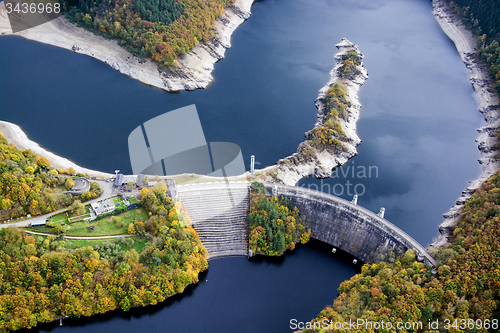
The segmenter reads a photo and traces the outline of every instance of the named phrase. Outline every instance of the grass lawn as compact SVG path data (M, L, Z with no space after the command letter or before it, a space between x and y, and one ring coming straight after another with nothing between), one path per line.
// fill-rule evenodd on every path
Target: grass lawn
M46 233L55 234L54 229L54 228L44 226L40 226L38 227L25 227L26 230L35 232Z
M133 243L130 247L120 241L120 239L111 239L81 240L67 239L64 241L68 244L67 248L71 250L84 247L90 246L95 247L93 246L99 245L105 242L116 242L120 246L121 250L126 251L131 249L135 249L137 253L141 253L144 248L151 243L152 239L148 237L142 237L136 236L138 237L134 237L126 238L133 241ZM43 236L35 236L38 237L45 237Z
M140 221L144 222L147 218L147 212L141 208L140 208L122 213L113 217L109 217L91 222L81 222L71 223L66 233L67 236L91 236L114 235L127 234L129 230L127 230L129 223ZM94 226L94 230L90 231L88 226ZM117 225L116 219L119 221Z
M137 253L141 253L144 248L151 243L152 239L148 237L132 237L127 239L133 240L133 245L130 247L116 239L111 239L89 240L67 240L70 249L74 249L89 246L95 246L105 242L115 241L120 246L121 250L126 251L133 249L135 249Z
M123 200L120 198L122 197L116 196L112 198L113 202L115 205L116 208L116 204L120 204L121 205L123 204Z
M87 214L83 215L75 217L69 217L71 218L67 221L70 223L83 222L87 217L87 219L90 218L90 214ZM64 223L68 224L67 222Z
M63 212L56 215L52 216L51 215L50 221L54 223L54 224L63 223L67 222L67 219L66 212Z
M71 217L70 215L69 222L65 212L61 213L58 214L52 217L51 216L50 222L52 222L54 226L55 225L64 223L65 224L71 223L80 222L84 220L84 218L88 218L90 217L90 213L88 209L86 209L86 214L79 216Z
M51 219L54 225L65 223L66 231L65 236L96 236L123 235L128 234L128 227L129 223L141 221L142 222L146 221L148 218L147 212L142 208L137 208L120 214L115 216L105 218L91 222L83 221L73 222L69 223L64 219L60 217ZM38 227L27 227L24 229L35 232L55 234L54 228L45 226ZM93 231L89 230L89 226L94 226ZM58 214L57 216L61 215L65 218L65 214Z

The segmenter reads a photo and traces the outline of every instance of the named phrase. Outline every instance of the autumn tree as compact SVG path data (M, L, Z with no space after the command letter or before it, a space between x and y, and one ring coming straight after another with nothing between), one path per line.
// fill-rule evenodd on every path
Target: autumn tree
M66 190L70 190L75 184L75 181L71 178L67 177L65 181L64 185L66 189Z
M224 9L232 4L235 0L184 0L180 1L164 0L114 0L107 2L103 1L81 0L74 4L67 0L64 5L70 10L67 14L69 19L94 32L109 38L117 39L119 43L134 55L141 57L148 57L163 66L174 66L178 56L183 55L202 41L207 41L214 37L215 20L223 13Z
M128 190L132 190L135 186L135 185L134 181L128 181L126 185L126 189Z
M0 219L17 218L28 214L35 215L46 214L53 211L67 207L78 197L68 196L59 193L64 189L68 189L72 187L71 180L66 185L67 177L58 177L59 172L55 169L50 169L50 163L46 158L39 156L28 150L20 150L9 144L0 133L0 168L1 172L0 187ZM96 186L91 184L91 188L95 189L93 193L82 194L80 200L85 200L102 191L98 185ZM62 167L61 173L66 172Z
M68 207L68 211L74 216L77 216L85 214L86 209L84 204L82 204L80 200L76 200Z
M42 156L37 156L35 159L35 161L39 168L44 169L49 169L50 167L50 163L47 158L46 158Z
M146 247L139 255L133 247L135 241L128 239L103 241L94 245L71 249L68 241L60 238L25 235L19 230L12 228L0 229L0 265L1 269L0 288L0 308L3 314L0 319L0 331L10 331L25 328L32 328L39 324L56 320L62 314L71 317L89 316L119 309L126 311L134 307L158 304L170 296L182 291L190 284L198 282L198 273L207 269L207 253L194 230L190 227L175 230L164 227L158 237L149 241Z
M247 218L248 226L250 233L250 237L249 241L250 247L255 254L265 254L270 256L281 255L287 249L294 250L296 242L302 241L303 244L309 240L310 230L306 230L306 227L299 216L299 211L285 196L266 198L263 183L253 182L251 191L252 195L251 204L251 210Z

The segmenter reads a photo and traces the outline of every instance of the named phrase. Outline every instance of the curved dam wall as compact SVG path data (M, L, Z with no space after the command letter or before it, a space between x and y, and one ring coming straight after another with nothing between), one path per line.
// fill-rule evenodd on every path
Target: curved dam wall
M376 214L362 207L340 198L320 192L299 187L276 184L265 184L266 192L272 194L272 187L276 185L276 195L286 195L299 210L302 219L312 231L311 237L331 245L348 253L365 262L370 263L388 259L391 251L397 256L411 249L415 250L420 260L431 266L435 266L436 262L423 246L399 228ZM248 235L246 218L249 208L249 182L222 182L177 186L179 198L187 208L194 226L198 233L209 254L209 259L232 256L246 256L248 252Z
M311 237L329 244L346 252L365 262L370 263L388 259L391 251L397 256L411 249L415 250L419 260L430 266L436 266L436 262L424 247L403 231L388 221L368 210L343 199L325 193L303 188L277 184L265 184L266 192L272 193L272 187L276 185L276 194L287 196L299 210L301 217L312 232Z

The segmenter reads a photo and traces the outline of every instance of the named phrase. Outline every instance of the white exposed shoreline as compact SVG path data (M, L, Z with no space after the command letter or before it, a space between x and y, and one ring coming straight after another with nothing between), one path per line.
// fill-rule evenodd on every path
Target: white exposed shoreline
M40 42L56 46L91 56L106 63L116 70L146 84L169 91L186 90L192 90L206 87L213 79L212 73L215 63L224 57L225 52L231 45L230 39L232 34L239 25L251 16L250 10L254 0L236 0L234 5L225 9L224 13L215 21L214 38L205 43L201 43L190 51L184 56L178 58L179 67L174 71L170 72L160 71L156 63L148 59L141 59L132 55L114 40L109 40L90 32L71 23L63 16L44 24L13 34L8 19L4 2L0 2L0 35L15 35Z
M461 196L447 213L443 214L444 220L439 227L440 235L431 246L438 248L448 244L449 238L452 234L454 226L458 223L463 205L480 186L488 178L500 168L500 163L496 157L498 152L494 150L497 140L497 133L500 126L500 110L499 99L489 75L488 68L480 62L475 61L475 56L479 57L476 41L471 31L466 28L456 13L451 10L444 0L433 0L432 3L434 16L444 31L455 44L458 52L469 73L470 81L474 89L479 103L478 110L484 117L486 121L486 125L477 129L479 134L476 140L481 154L479 161L483 169L482 174L476 179L470 182L469 186L463 191Z
M63 17L39 26L14 34L30 39L68 49L91 56L107 63L115 69L142 82L166 90L191 90L206 87L213 79L211 74L215 63L223 57L226 49L230 47L230 36L239 25L250 16L250 10L253 0L236 0L235 4L226 10L222 16L217 19L215 38L207 43L196 46L185 56L179 59L179 70L174 73L161 73L152 61L145 61L131 55L114 41L93 34L69 22ZM476 42L473 35L462 23L460 19L443 0L432 0L433 14L443 30L455 44L462 60L466 66L479 103L478 109L488 123L478 129L479 134L476 140L482 156L479 161L483 169L482 174L467 187L451 209L443 215L445 220L439 226L440 235L431 246L438 247L446 245L449 237L460 216L462 206L480 186L488 178L500 168L500 162L496 159L497 152L493 149L497 141L496 137L500 122L499 99L489 77L488 69L474 59L477 52ZM283 162L297 154L281 160L276 164L255 172L265 174L276 173L279 180L285 184L294 185L303 177L313 174L318 177L328 177L334 167L344 164L357 153L355 148L360 142L355 130L360 108L358 93L367 76L363 67L365 76L363 82L353 82L346 93L353 106L350 110L348 119L342 123L343 129L352 140L348 145L347 151L338 156L333 156L327 152L320 152L313 163L285 164ZM53 167L74 168L76 171L99 177L110 177L110 174L83 168L70 161L44 149L29 139L18 125L1 121L0 128L6 139L20 149L28 149L48 159ZM4 3L0 2L0 35L12 34L6 15ZM318 101L335 79L333 75L327 85L321 90L317 101L318 115L322 115Z
M328 90L334 83L339 82L343 84L349 105L345 119L341 119L341 126L347 138L343 143L346 150L339 154L326 150L319 151L315 150L313 156L305 160L300 160L298 164L295 158L301 155L296 153L291 156L281 160L276 164L260 170L256 170L257 178L264 181L279 181L289 185L294 185L301 179L309 175L325 178L330 176L334 167L345 164L349 159L357 154L356 148L361 142L356 132L356 125L361 107L358 94L360 88L368 77L366 70L362 65L356 66L357 74L351 79L339 79L337 72L343 64L343 58L349 52L356 51L363 58L357 46L344 38L341 43L337 44L339 51L335 56L336 64L330 74L330 81L320 90L316 103L318 110L318 119L315 126L320 126L324 123L325 108L323 100ZM65 158L56 155L42 148L35 142L31 141L18 125L0 120L0 129L8 142L14 144L19 150L30 149L34 152L48 159L53 167L73 168L79 173L86 173L91 176L102 177L108 177L113 175L106 173L92 170L79 166ZM246 179L250 174L246 174L231 178L240 179ZM275 172L277 176L272 180L269 175ZM190 175L177 175L181 177Z

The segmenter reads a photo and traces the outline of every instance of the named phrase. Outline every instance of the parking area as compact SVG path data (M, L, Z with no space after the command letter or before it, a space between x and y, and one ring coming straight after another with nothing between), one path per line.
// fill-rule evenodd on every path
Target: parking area
M75 184L74 185L68 192L74 194L79 194L83 193L87 191L90 185L89 181L87 179L78 177L72 177L73 180Z

